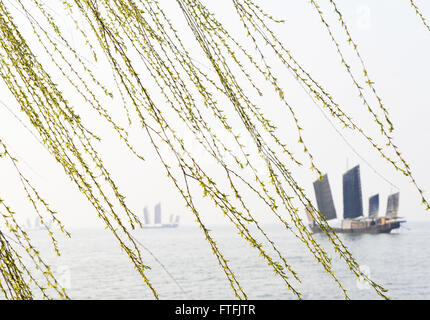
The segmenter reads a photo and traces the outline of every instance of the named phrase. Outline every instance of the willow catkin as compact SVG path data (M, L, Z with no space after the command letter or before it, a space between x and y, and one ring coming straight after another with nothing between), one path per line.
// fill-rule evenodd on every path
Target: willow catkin
M422 22L425 27L430 31L430 27L426 19L419 8L415 3L413 0L410 0L410 3L412 7L415 11L415 12Z

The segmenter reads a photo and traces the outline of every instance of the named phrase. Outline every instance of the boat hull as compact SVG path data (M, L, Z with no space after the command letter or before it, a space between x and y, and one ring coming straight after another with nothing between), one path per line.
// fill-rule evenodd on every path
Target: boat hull
M178 224L162 224L160 225L143 225L142 228L145 229L156 229L173 228L177 228L178 226Z
M375 224L371 225L367 224L359 225L348 228L333 228L333 231L336 233L365 234L364 233L370 234L385 233L390 233L392 230L400 228L401 223L406 221L396 220L398 221L388 221L383 224ZM310 224L310 228L313 233L321 233L323 232L318 225Z

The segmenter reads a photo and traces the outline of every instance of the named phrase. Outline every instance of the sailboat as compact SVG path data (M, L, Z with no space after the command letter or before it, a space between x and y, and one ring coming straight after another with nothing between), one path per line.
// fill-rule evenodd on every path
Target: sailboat
M161 205L161 203L159 203L155 205L154 210L154 223L151 223L149 216L148 208L146 206L143 210L144 216L144 221L143 228L175 228L179 226L180 217L179 215L175 216L171 214L169 223L162 224Z
M333 228L336 233L389 233L391 230L399 228L402 222L407 222L398 216L399 202L399 192L389 195L387 202L387 209L384 217L378 217L379 211L379 194L372 195L369 199L369 209L368 216L363 216L363 208L360 171L359 164L343 174L343 219L340 227ZM321 180L317 180L313 184L316 197L318 210L323 217L328 221L335 220L337 216L327 174L325 174ZM314 232L322 232L315 220L313 211L308 206L307 211L307 215L310 222L310 229Z
M25 230L27 231L44 230L45 228L41 223L41 218L39 217L35 217L34 219L34 223L30 222L33 220L29 217L27 217L26 222L24 226ZM51 222L52 221L48 220L47 225L49 227L51 226Z

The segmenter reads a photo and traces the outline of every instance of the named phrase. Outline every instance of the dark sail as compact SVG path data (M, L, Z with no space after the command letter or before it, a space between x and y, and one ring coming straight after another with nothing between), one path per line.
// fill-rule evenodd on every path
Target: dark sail
M144 210L144 224L150 224L149 215L147 207L145 207Z
M331 191L327 175L324 175L322 180L318 180L313 183L315 193L319 212L326 218L326 220L336 219L336 213L334 205Z
M396 218L398 214L399 202L399 193L394 193L396 194L392 194L388 197L387 206L386 217L389 218Z
M369 198L369 217L375 218L378 216L379 210L379 194L376 194Z
M360 170L359 165L347 171L343 176L343 196L344 218L347 219L351 219L359 217L363 215L362 194L361 187Z
M161 224L161 205L159 202L154 208L154 224Z

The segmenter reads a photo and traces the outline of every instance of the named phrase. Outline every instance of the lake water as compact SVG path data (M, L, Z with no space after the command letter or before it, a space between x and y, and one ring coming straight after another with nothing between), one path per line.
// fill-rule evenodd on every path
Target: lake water
M67 290L71 299L153 299L152 294L108 231L93 229L72 230L72 239L61 241L62 258L53 258L44 231L35 231L31 233L33 241L38 244ZM149 249L168 270L170 276L150 254L143 250L145 263L153 268L147 273L162 299L235 299L225 277L202 234L199 229L191 226L181 226L175 229L146 229L134 231L133 235ZM430 263L430 222L408 222L401 228L389 234L339 235L373 280L389 290L388 294L391 299L430 299L430 275L428 271ZM250 299L294 299L294 297L258 254L255 249L250 248L229 226L215 226L211 228L213 235ZM305 247L279 226L269 225L264 228L281 250L289 262L297 272L302 281L297 287L303 294L303 299L343 299L342 293L333 281L315 261ZM353 299L379 299L374 291L360 283L348 270L343 262L335 258L333 262L335 271ZM314 235L324 246L328 243L324 235Z

